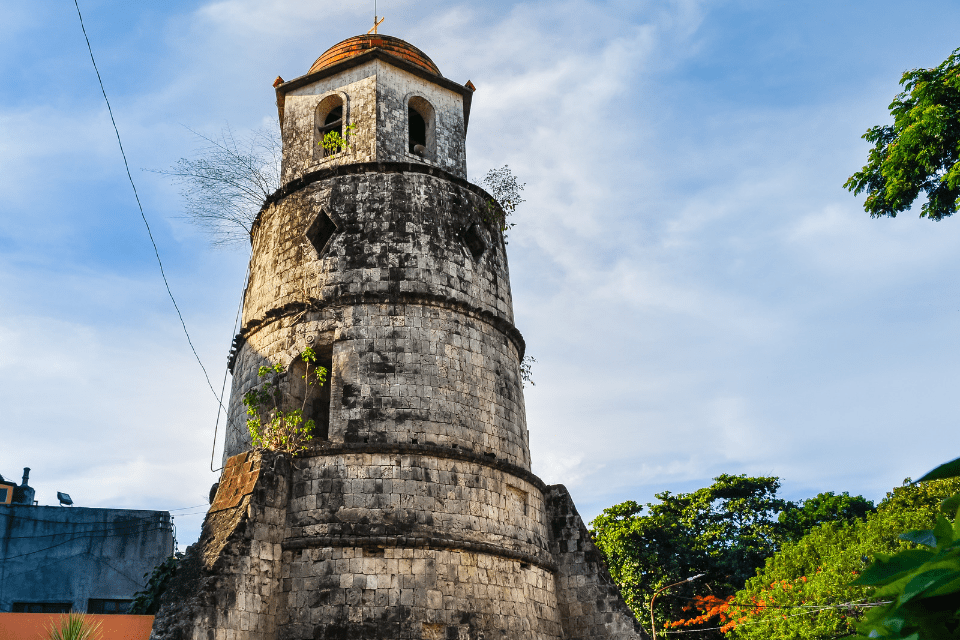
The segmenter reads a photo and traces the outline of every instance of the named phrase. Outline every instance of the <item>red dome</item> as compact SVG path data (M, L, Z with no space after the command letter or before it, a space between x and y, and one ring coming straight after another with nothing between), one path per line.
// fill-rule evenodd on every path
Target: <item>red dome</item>
M415 65L437 76L441 76L438 68L428 56L412 45L398 38L377 34L368 34L349 38L335 45L322 54L311 67L308 73L313 73L334 65L342 61L362 54L372 49L380 49L388 54Z

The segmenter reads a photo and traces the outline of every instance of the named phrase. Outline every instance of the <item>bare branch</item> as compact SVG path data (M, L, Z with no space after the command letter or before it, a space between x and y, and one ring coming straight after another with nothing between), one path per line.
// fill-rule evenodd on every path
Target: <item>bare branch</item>
M184 202L184 217L207 232L214 246L227 246L249 241L249 235L254 221L266 198L279 188L282 148L278 132L274 130L260 129L238 136L228 125L216 136L212 138L187 128L205 143L197 150L192 158L182 158L169 170L151 170L172 178L180 185Z

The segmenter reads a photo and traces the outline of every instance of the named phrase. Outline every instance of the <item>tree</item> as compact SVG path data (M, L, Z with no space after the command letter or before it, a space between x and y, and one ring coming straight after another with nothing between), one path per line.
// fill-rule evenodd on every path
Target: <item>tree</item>
M856 194L867 192L864 208L873 217L894 216L910 207L923 191L928 199L921 207L921 217L939 220L955 213L960 202L960 48L936 68L911 70L904 73L900 81L903 89L888 107L895 123L870 128L862 137L875 146L869 152L867 165L848 179L843 186Z
M507 164L497 169L491 169L485 174L481 182L499 206L499 211L493 206L488 207L487 215L505 232L514 226L514 223L508 221L508 217L515 213L517 207L525 201L519 194L525 188L525 183L519 183Z
M174 178L180 185L185 204L184 217L207 232L215 246L225 246L249 242L252 225L266 199L280 187L280 163L282 147L277 130L260 129L239 136L227 125L215 139L193 132L205 143L192 158L182 158L168 171L159 170L155 172Z
M267 198L280 188L282 147L279 131L274 129L259 129L239 136L227 125L216 138L191 131L204 142L192 158L182 158L169 170L154 170L155 173L171 177L180 185L185 204L184 217L207 232L215 246L227 246L249 242L252 225ZM515 225L507 220L524 200L520 195L526 184L517 181L508 165L485 173L481 183L494 199L482 214L505 232ZM337 131L330 131L318 143L330 157L352 149L347 139L355 129L353 124L345 126L343 136Z
M815 527L798 541L785 544L729 602L728 617L730 635L739 640L767 640L771 638L791 638L799 640L823 640L851 635L863 613L877 599L869 586L850 583L861 573L872 558L915 546L899 537L904 530L928 528L936 522L941 501L960 487L960 481L908 484L889 493L874 512L868 513L865 520L829 522Z
M847 491L838 496L832 492L826 492L802 501L797 505L792 503L778 516L784 538L790 541L797 541L813 528L828 522L850 522L864 519L868 513L874 512L876 509L873 503L862 496L851 497Z
M612 576L619 586L626 602L642 621L649 619L648 600L658 588L701 573L705 574L702 579L681 586L657 598L655 616L658 626L683 615L682 605L697 593L733 594L778 546L780 541L779 527L776 517L788 504L776 496L780 483L777 477L752 477L725 474L717 477L711 486L686 494L672 494L668 491L657 494L658 503L640 504L630 501L605 509L591 524L595 542L606 558Z
M915 544L921 548L900 551L892 556L878 554L873 563L858 578L854 584L877 587L874 596L885 600L884 604L873 609L857 627L861 638L883 638L889 640L935 640L960 637L960 490L941 502L940 509L955 519L952 523L942 515L938 515L932 528L906 531L899 536L900 540ZM947 485L954 490L960 488L960 457L936 468L919 480L952 479Z

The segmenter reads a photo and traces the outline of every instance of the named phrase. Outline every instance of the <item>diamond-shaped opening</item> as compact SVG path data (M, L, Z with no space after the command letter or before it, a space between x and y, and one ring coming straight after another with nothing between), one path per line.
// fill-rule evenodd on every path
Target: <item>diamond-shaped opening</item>
M479 260L487 248L487 242L482 234L478 225L474 222L465 230L462 237L468 249L475 260Z
M321 210L306 232L306 236L317 252L318 256L322 255L330 239L337 230L337 226L328 215L325 211Z

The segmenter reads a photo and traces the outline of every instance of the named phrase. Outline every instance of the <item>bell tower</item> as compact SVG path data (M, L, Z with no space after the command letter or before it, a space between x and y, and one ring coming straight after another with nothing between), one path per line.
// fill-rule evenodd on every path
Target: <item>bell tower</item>
M530 469L520 370L525 344L514 324L505 246L498 221L499 207L486 192L465 180L465 137L473 89L442 78L435 64L416 48L394 37L370 35L351 38L326 51L303 77L276 85L283 141L283 186L263 208L253 228L250 280L244 300L243 327L231 359L233 386L225 458L250 448L241 398L256 383L259 366L280 364L293 370L303 349L312 348L330 371L329 384L311 404L318 427L315 447L339 444L436 446L473 453ZM319 143L332 131L345 142L339 149L325 148Z
M263 206L253 227L249 283L245 293L242 328L229 357L233 377L224 470L199 542L187 555L186 566L158 615L153 637L175 640L515 639L639 638L636 623L609 577L564 487L548 487L532 473L520 370L526 344L515 325L500 207L486 191L466 181L465 139L474 87L449 81L423 52L402 40L378 34L349 38L326 51L302 78L275 83L283 143L283 185ZM317 425L307 450L294 458L251 450L241 398L258 384L258 369L279 364L288 372L286 391ZM306 392L294 390L309 347L330 372L325 386ZM334 132L341 145L319 144Z
M438 168L460 178L466 178L465 140L473 90L473 84L461 85L445 78L426 54L400 39L384 35L364 35L348 39L331 48L317 59L306 75L289 82L278 81L276 86L284 146L283 181L288 182L311 172L338 165L374 162L415 162ZM345 154L325 154L320 142L324 134L336 130L348 143ZM343 134L347 126L352 127L348 135Z

